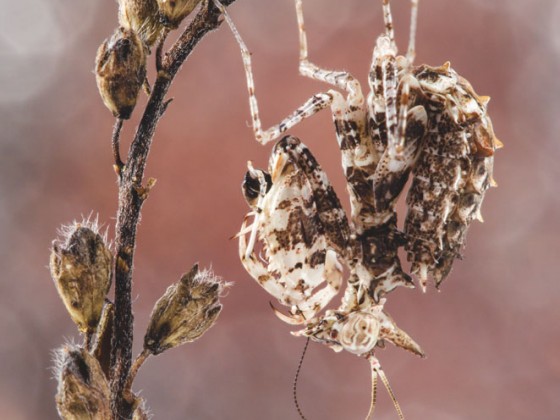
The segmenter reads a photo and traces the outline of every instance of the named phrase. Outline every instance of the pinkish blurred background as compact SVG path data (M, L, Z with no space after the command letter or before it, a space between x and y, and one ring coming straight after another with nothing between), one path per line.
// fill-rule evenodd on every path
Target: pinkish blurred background
M553 0L421 0L417 44L417 62L438 65L448 60L480 93L493 98L489 108L498 137L507 145L496 156L495 175L500 187L488 192L483 208L485 224L473 223L463 261L458 261L442 292L401 289L390 295L387 310L423 347L429 356L424 361L391 346L377 352L408 419L557 419L560 415L560 280L558 276L560 211L558 180L560 176L560 2ZM184 66L170 93L175 99L158 128L146 174L159 180L144 208L136 258L134 286L137 354L152 306L166 288L197 260L235 284L224 301L224 309L216 326L199 341L148 360L134 387L146 398L155 419L297 419L292 400L292 381L304 342L289 335L290 328L275 318L268 305L269 297L244 271L238 261L235 235L247 210L239 188L248 158L265 167L270 147L260 147L252 138L244 74L238 48L225 25L202 42ZM92 71L96 48L116 27L116 3L30 0L26 2L3 1L0 17L0 218L2 279L0 285L0 419L57 419L53 397L56 385L51 372L51 350L78 336L55 291L47 269L49 248L59 225L95 212L113 235L117 191L111 158L110 137L113 119L98 96ZM230 12L253 54L257 91L265 126L277 121L325 86L298 76L295 14L292 0L237 0ZM328 68L348 70L365 83L375 37L383 30L379 0L310 0L305 3L311 60ZM371 383L366 361L312 343L299 382L299 400L308 419L360 419L367 413ZM304 140L327 171L343 203L347 201L330 113L324 112L291 131ZM393 6L398 44L403 52L408 37L409 1L395 0ZM379 391L376 420L397 418L386 392ZM144 97L125 128L123 140L127 147L145 101Z

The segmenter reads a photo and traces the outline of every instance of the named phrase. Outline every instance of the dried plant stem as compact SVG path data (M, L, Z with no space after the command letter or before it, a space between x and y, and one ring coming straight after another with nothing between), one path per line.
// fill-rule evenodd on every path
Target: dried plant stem
M111 355L111 407L115 419L130 419L132 415L132 402L125 399L125 391L132 361L133 323L132 302L131 298L133 263L137 227L143 202L147 198L150 185L143 187L142 182L147 158L152 142L156 126L169 103L165 98L172 81L181 66L197 44L207 33L217 28L221 24L220 13L211 1L204 3L196 16L161 62L162 69L159 71L145 110L130 147L127 159L120 172L119 185L119 199L116 228L115 301L115 324ZM224 0L223 5L230 5L234 0ZM118 128L118 121L114 129Z
M84 346L88 351L91 350L93 341L93 334L91 331L87 331L85 334L84 339Z
M120 135L123 124L123 119L117 118L113 129L112 140L113 157L114 161L115 169L116 173L120 176L122 169L124 165L121 159L120 152Z
M132 385L140 368L151 354L149 350L144 349L137 357L134 361L130 369L125 387L124 392L127 396L131 391Z

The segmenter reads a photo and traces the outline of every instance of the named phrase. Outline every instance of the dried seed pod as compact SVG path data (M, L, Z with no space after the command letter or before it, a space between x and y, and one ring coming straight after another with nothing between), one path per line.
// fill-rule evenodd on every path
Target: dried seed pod
M133 413L133 417L132 420L147 420L150 418L144 405L143 400L136 408Z
M110 392L108 383L97 360L84 349L68 345L59 350L56 354L56 375L58 382L56 401L58 412L61 418L68 420L102 420L112 418L110 406Z
M119 8L119 13L118 15L119 23L122 27L135 32L148 47L151 47L157 40L161 33L163 26L160 20L158 5L156 0L118 0Z
M136 32L122 28L118 28L110 39L105 41L98 49L96 59L96 82L103 101L116 118L129 119L136 104L138 94L146 78L146 50Z
M144 340L144 348L156 356L166 350L197 339L213 325L222 308L219 299L221 293L227 285L209 271L198 272L198 264L195 264L189 273L183 275L180 281L169 287L165 293L157 302L152 312L150 322Z
M162 22L165 26L175 30L184 18L191 13L201 0L157 0Z
M105 242L104 238L99 234L97 224L87 221L83 224L75 223L71 226L60 229L64 237L54 242L50 258L50 270L58 292L72 319L82 333L92 334L96 329L100 319L105 298L111 285L113 256Z

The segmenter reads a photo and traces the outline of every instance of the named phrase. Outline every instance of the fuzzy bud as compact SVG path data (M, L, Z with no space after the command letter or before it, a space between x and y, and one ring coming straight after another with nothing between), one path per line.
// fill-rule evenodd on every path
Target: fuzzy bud
M165 26L175 30L184 18L191 13L201 0L157 0L162 22Z
M63 237L54 242L50 258L50 271L58 292L72 319L82 333L93 333L96 329L100 319L105 299L111 285L113 256L103 238L98 232L97 224L86 221L83 225L78 223L61 230Z
M150 322L144 340L144 348L155 355L159 354L168 349L196 340L214 324L223 306L219 302L219 298L224 288L228 286L222 282L210 271L199 272L196 263L189 273L183 275L180 281L169 287L165 293L157 302L152 312Z
M56 399L57 407L60 417L66 420L81 420L85 419L96 420L112 419L110 404L110 392L108 383L96 359L83 348L71 346L65 346L56 353L56 369L58 384Z
M143 403L140 403L136 408L133 413L133 417L132 420L149 420L150 417L148 415Z
M135 32L148 47L152 46L160 36L163 26L160 20L158 5L156 0L117 0L119 5L119 13L118 15L119 23L122 27Z
M103 102L116 118L129 119L136 104L138 94L146 78L146 49L138 36L134 31L118 28L110 39L105 41L98 49L96 59L96 82Z

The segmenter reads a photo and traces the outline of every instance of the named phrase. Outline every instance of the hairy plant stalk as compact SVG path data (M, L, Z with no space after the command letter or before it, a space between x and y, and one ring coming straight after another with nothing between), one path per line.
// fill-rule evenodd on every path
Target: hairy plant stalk
M142 183L148 154L153 140L155 129L169 103L165 98L171 83L181 66L197 44L205 35L219 26L221 22L220 13L211 1L203 4L197 15L162 60L158 60L161 64L146 107L129 150L127 160L118 172L119 178L118 208L115 239L116 251L115 274L115 325L112 343L110 381L113 417L120 419L131 419L133 408L132 401L126 401L125 390L132 362L133 324L132 302L131 297L134 253L136 241L136 232L142 206L155 180L149 180L144 187ZM224 0L223 5L230 5L234 0ZM115 162L118 168L120 162Z

